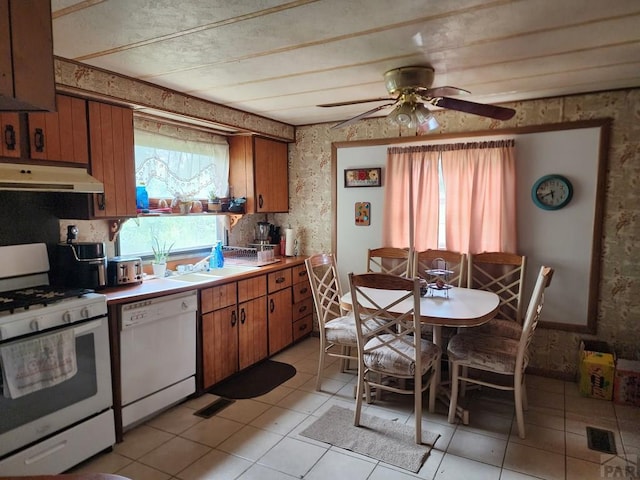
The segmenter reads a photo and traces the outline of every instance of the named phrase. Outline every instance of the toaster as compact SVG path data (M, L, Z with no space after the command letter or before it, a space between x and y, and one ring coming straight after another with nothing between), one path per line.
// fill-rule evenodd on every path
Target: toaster
M107 280L109 286L119 286L133 284L140 284L143 280L143 272L142 261L140 257L114 257L108 260L107 271Z

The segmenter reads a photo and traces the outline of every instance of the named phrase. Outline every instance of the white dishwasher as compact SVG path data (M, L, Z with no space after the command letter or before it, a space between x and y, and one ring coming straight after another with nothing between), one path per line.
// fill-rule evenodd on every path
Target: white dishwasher
M122 305L120 309L120 353L122 412L123 429L195 393L197 290L185 292Z

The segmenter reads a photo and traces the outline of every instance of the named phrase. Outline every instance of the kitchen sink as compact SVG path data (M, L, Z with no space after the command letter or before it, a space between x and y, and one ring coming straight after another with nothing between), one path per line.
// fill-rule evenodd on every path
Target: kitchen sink
M256 266L243 266L235 265L233 266L229 266L213 269L209 271L193 272L169 276L167 279L191 283L200 283L214 280L232 275L236 275L260 269Z

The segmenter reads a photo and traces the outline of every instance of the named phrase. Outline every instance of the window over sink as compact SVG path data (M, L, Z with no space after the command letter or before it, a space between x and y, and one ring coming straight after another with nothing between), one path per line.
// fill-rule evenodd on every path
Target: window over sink
M171 205L181 201L206 203L212 192L221 197L229 196L229 148L225 137L211 133L161 123L147 119L134 118L134 126L136 185L145 185L149 199L149 211L124 223L119 234L117 247L119 255L151 256L155 238L162 244L173 245L171 253L185 253L208 249L219 240L224 240L225 216L186 214L170 214Z

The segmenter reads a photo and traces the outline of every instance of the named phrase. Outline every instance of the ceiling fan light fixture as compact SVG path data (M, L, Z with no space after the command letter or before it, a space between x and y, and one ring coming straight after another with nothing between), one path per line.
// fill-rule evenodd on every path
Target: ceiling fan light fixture
M388 118L391 123L407 127L411 127L415 125L414 105L409 102L402 102L389 114Z
M425 130L429 131L437 129L440 126L436 119L431 112L424 104L420 103L415 106L414 110L414 114L416 118L416 123L420 130L425 131Z

